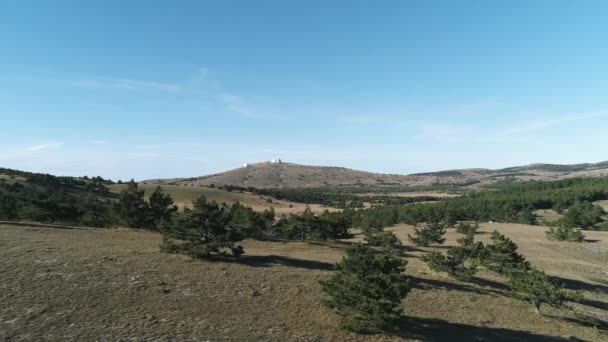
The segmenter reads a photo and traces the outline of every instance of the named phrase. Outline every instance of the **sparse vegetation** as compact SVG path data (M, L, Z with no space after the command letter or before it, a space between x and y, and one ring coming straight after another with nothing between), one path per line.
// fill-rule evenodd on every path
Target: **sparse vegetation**
M580 293L566 290L559 286L542 271L532 268L533 269L515 271L510 273L509 278L509 285L514 296L525 301L529 302L533 305L534 309L537 314L542 314L541 309L542 304L558 307L563 307L565 302L570 301L579 301L581 297Z
M409 291L409 284L403 272L407 262L403 259L395 256L390 250L373 248L364 244L359 243L349 248L343 260L336 265L336 272L332 277L321 284L326 295L324 303L339 315L343 327L354 332L373 333L394 329L401 315L401 301Z
M578 242L584 242L585 235L578 229L573 228L571 227L559 226L557 227L551 227L546 231L546 235L549 240L561 241Z
M432 244L443 244L445 241L444 235L446 231L444 225L441 223L436 222L424 226L415 228L415 232L414 236L408 235L408 239L413 243L418 246L428 246Z
M391 232L385 231L381 231L379 232L366 234L364 241L366 245L372 248L378 249L385 252L394 254L396 256L403 256L401 240L397 236Z
M203 196L194 202L192 209L186 208L183 213L176 213L168 220L163 221L161 228L162 237L161 251L169 253L184 253L196 258L207 258L213 255L226 255L226 250L230 251L232 256L237 257L244 252L243 248L235 243L243 239L236 228L230 225L232 218L229 208L225 205L220 205L214 202L207 202Z
M479 228L479 224L476 222L472 223L460 222L456 225L456 231L461 234L466 235L475 235L477 232Z

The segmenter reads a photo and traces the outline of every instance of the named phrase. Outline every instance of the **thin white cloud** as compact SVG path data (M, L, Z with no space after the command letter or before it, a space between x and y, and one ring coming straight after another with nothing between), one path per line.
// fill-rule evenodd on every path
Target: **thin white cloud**
M118 78L111 78L101 77L99 78L77 80L71 80L66 82L68 85L85 88L93 88L112 89L136 91L157 91L171 93L175 93L184 90L183 86L167 83L138 80Z
M35 145L26 148L26 150L34 152L37 151L54 148L58 148L64 145L64 143L62 142L53 142L55 143L50 143Z
M237 95L224 93L219 95L220 101L226 106L228 110L237 114L247 117L254 117L252 110L246 105L244 100L239 96Z
M111 144L107 141L101 140L92 140L88 142L91 144L102 145L104 145Z
M582 113L562 116L547 118L540 118L528 120L525 122L514 126L504 132L506 134L519 134L538 131L554 126L596 118L608 116L608 112L593 112L589 113Z

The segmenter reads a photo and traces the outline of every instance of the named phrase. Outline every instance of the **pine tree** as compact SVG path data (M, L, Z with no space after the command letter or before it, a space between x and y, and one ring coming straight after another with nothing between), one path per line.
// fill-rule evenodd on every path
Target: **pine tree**
M542 271L533 268L528 270L520 270L510 273L509 278L509 284L515 297L531 303L534 307L536 313L541 315L541 305L544 303L556 307L562 307L566 301L577 301L581 299L580 293L566 290L556 284Z
M401 241L394 233L386 231L379 232L366 234L364 241L368 246L381 251L394 254L396 256L402 256L403 254Z
M135 228L142 228L145 224L148 206L144 198L144 190L139 190L137 184L132 179L128 184L126 189L121 192L118 201L115 206L118 218L121 224L123 224L128 227Z
M501 274L505 274L517 269L530 269L530 264L524 259L526 258L517 252L518 248L517 244L510 239L494 230L491 236L491 239L493 243L486 246L483 255L478 256L482 263L492 270Z
M408 239L413 243L418 246L422 246L426 247L432 244L443 244L445 241L444 235L446 230L443 224L436 222L421 228L415 228L415 236L413 237L408 234Z
M472 224L467 223L463 222L460 222L456 227L456 231L461 234L466 235L470 234L474 235L478 233L477 232L479 228L479 225L476 221Z
M154 228L158 228L162 220L166 220L170 218L172 213L177 211L178 209L170 195L163 192L159 185L155 190L150 196L148 200L148 208L149 212L148 219L148 225Z
M349 248L344 259L336 265L336 273L329 279L321 283L326 296L323 303L333 309L340 317L343 327L354 332L377 332L394 328L402 312L400 307L401 301L410 290L406 277L403 273L407 262L403 259L395 256L391 253L376 250L364 244L359 243Z
M464 238L458 239L459 246L450 248L446 256L436 250L421 257L421 260L427 263L431 269L437 272L445 272L454 277L461 280L468 280L473 277L477 270L479 256L484 254L485 248L482 242L475 243L474 238L474 230L467 230L468 234Z
M585 237L581 230L575 228L563 226L557 227L550 227L548 231L545 232L546 236L549 240L562 241L579 242L583 242Z
M184 253L196 258L206 258L216 254L226 255L226 251L230 249L232 256L239 257L243 252L243 247L234 243L242 240L242 236L230 225L231 219L230 212L225 204L219 205L215 202L207 202L204 197L200 197L193 202L193 209L186 208L182 214L174 214L171 220L163 221L161 228L163 239L161 245L161 252Z

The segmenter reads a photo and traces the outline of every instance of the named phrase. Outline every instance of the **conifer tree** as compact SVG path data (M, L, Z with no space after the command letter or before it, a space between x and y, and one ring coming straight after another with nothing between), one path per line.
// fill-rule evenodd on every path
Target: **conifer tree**
M155 190L150 196L148 200L148 208L149 212L148 223L151 227L156 228L159 226L161 221L169 219L172 213L177 211L178 209L170 195L163 192L159 185Z
M400 307L401 301L409 291L409 285L403 272L407 262L389 252L377 250L360 243L349 248L344 259L336 265L336 273L329 279L322 282L322 287L325 294L324 304L333 309L339 315L343 327L354 332L377 332L394 328L402 312Z
M550 227L548 231L544 232L549 240L562 241L579 242L583 242L585 237L581 230L575 228L564 226L560 226L556 227Z
M163 238L161 245L162 252L184 253L196 258L206 258L216 254L226 255L227 250L231 251L232 256L239 257L243 252L243 247L234 243L242 240L242 237L236 229L230 225L231 219L230 212L225 204L219 205L215 202L207 202L205 198L201 196L193 202L193 209L186 208L183 213L173 215L172 219L162 222L161 231Z
M118 201L115 206L118 218L121 224L123 224L128 227L135 228L142 228L145 224L148 205L144 199L144 190L139 190L137 183L132 180L128 183L127 188L121 192Z
M366 234L364 241L365 241L367 245L375 249L386 252L394 254L396 256L402 256L403 254L401 241L394 233L386 231L380 231L382 232L370 233Z
M436 222L421 228L416 227L414 236L408 235L408 239L413 243L418 246L422 246L426 247L432 244L443 244L445 241L444 235L446 230L443 224Z
M513 270L522 269L526 270L530 268L530 264L524 259L526 258L517 252L518 248L517 244L510 239L494 230L491 236L492 244L488 244L485 248L483 255L479 255L478 257L483 264L493 271L502 274L506 274Z
M510 273L509 278L509 284L515 297L531 303L534 307L536 313L541 315L541 304L547 304L556 307L562 307L566 301L577 301L581 299L580 293L569 291L558 285L542 271L533 268L528 270L520 270Z

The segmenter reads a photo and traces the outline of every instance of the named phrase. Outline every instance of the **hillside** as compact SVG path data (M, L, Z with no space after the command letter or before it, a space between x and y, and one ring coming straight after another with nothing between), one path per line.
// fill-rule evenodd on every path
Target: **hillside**
M428 187L439 184L453 184L457 187L468 188L477 188L490 185L498 182L513 181L546 180L556 180L573 177L602 176L608 175L608 162L592 164L588 163L571 165L545 164L534 164L494 170L486 169L472 169L450 170L406 175L384 174L361 171L340 167L302 165L290 163L262 163L239 168L224 172L205 176L182 179L159 179L143 181L150 184L171 184L193 186L233 186L263 188L315 188L331 186L373 186Z
M327 186L354 185L404 185L411 181L408 176L381 174L354 170L341 167L312 166L289 163L261 163L224 172L200 177L167 181L174 184L201 186L217 186L232 185L244 187L265 188L278 188L282 187L299 188L315 188ZM156 180L156 182L165 182Z
M113 183L100 177L89 178L65 177L0 168L0 219L9 220L29 220L49 222L74 223L82 224L86 222L91 223L91 216L97 216L102 209L116 196L108 191L107 185Z
M192 186L181 186L165 184L139 184L139 188L145 191L146 199L159 185L165 193L170 195L177 205L181 208L192 205L193 200L203 195L207 200L230 204L238 202L244 205L260 211L272 208L278 216L284 214L288 214L302 212L308 207L314 212L321 212L324 210L336 210L316 204L307 204L273 198L269 196L262 196L244 192L232 192L225 190L216 188ZM108 186L110 191L117 194L126 188L127 184L115 184Z
M606 252L608 248L608 232L588 232L594 243L580 244L546 241L543 227L508 224L483 224L480 239L486 241L494 228L513 239L530 262L562 280L568 288L582 290L585 300L568 311L546 307L545 316L534 315L531 306L512 297L505 288L503 279L482 272L473 282L463 283L429 270L418 257L433 248L418 248L408 244L407 235L412 233L413 226L400 225L390 228L406 245L408 263L406 270L413 288L401 305L407 318L399 330L389 335L355 335L339 328L336 315L321 305L322 295L320 281L330 277L335 262L341 259L349 242L243 241L246 253L238 262L230 260L199 261L180 255L159 253L160 234L130 230L33 228L0 224L0 285L3 289L0 310L0 339L7 341L60 340L249 341L607 341L608 287L601 278L607 277ZM449 230L447 245L454 245L459 234Z

